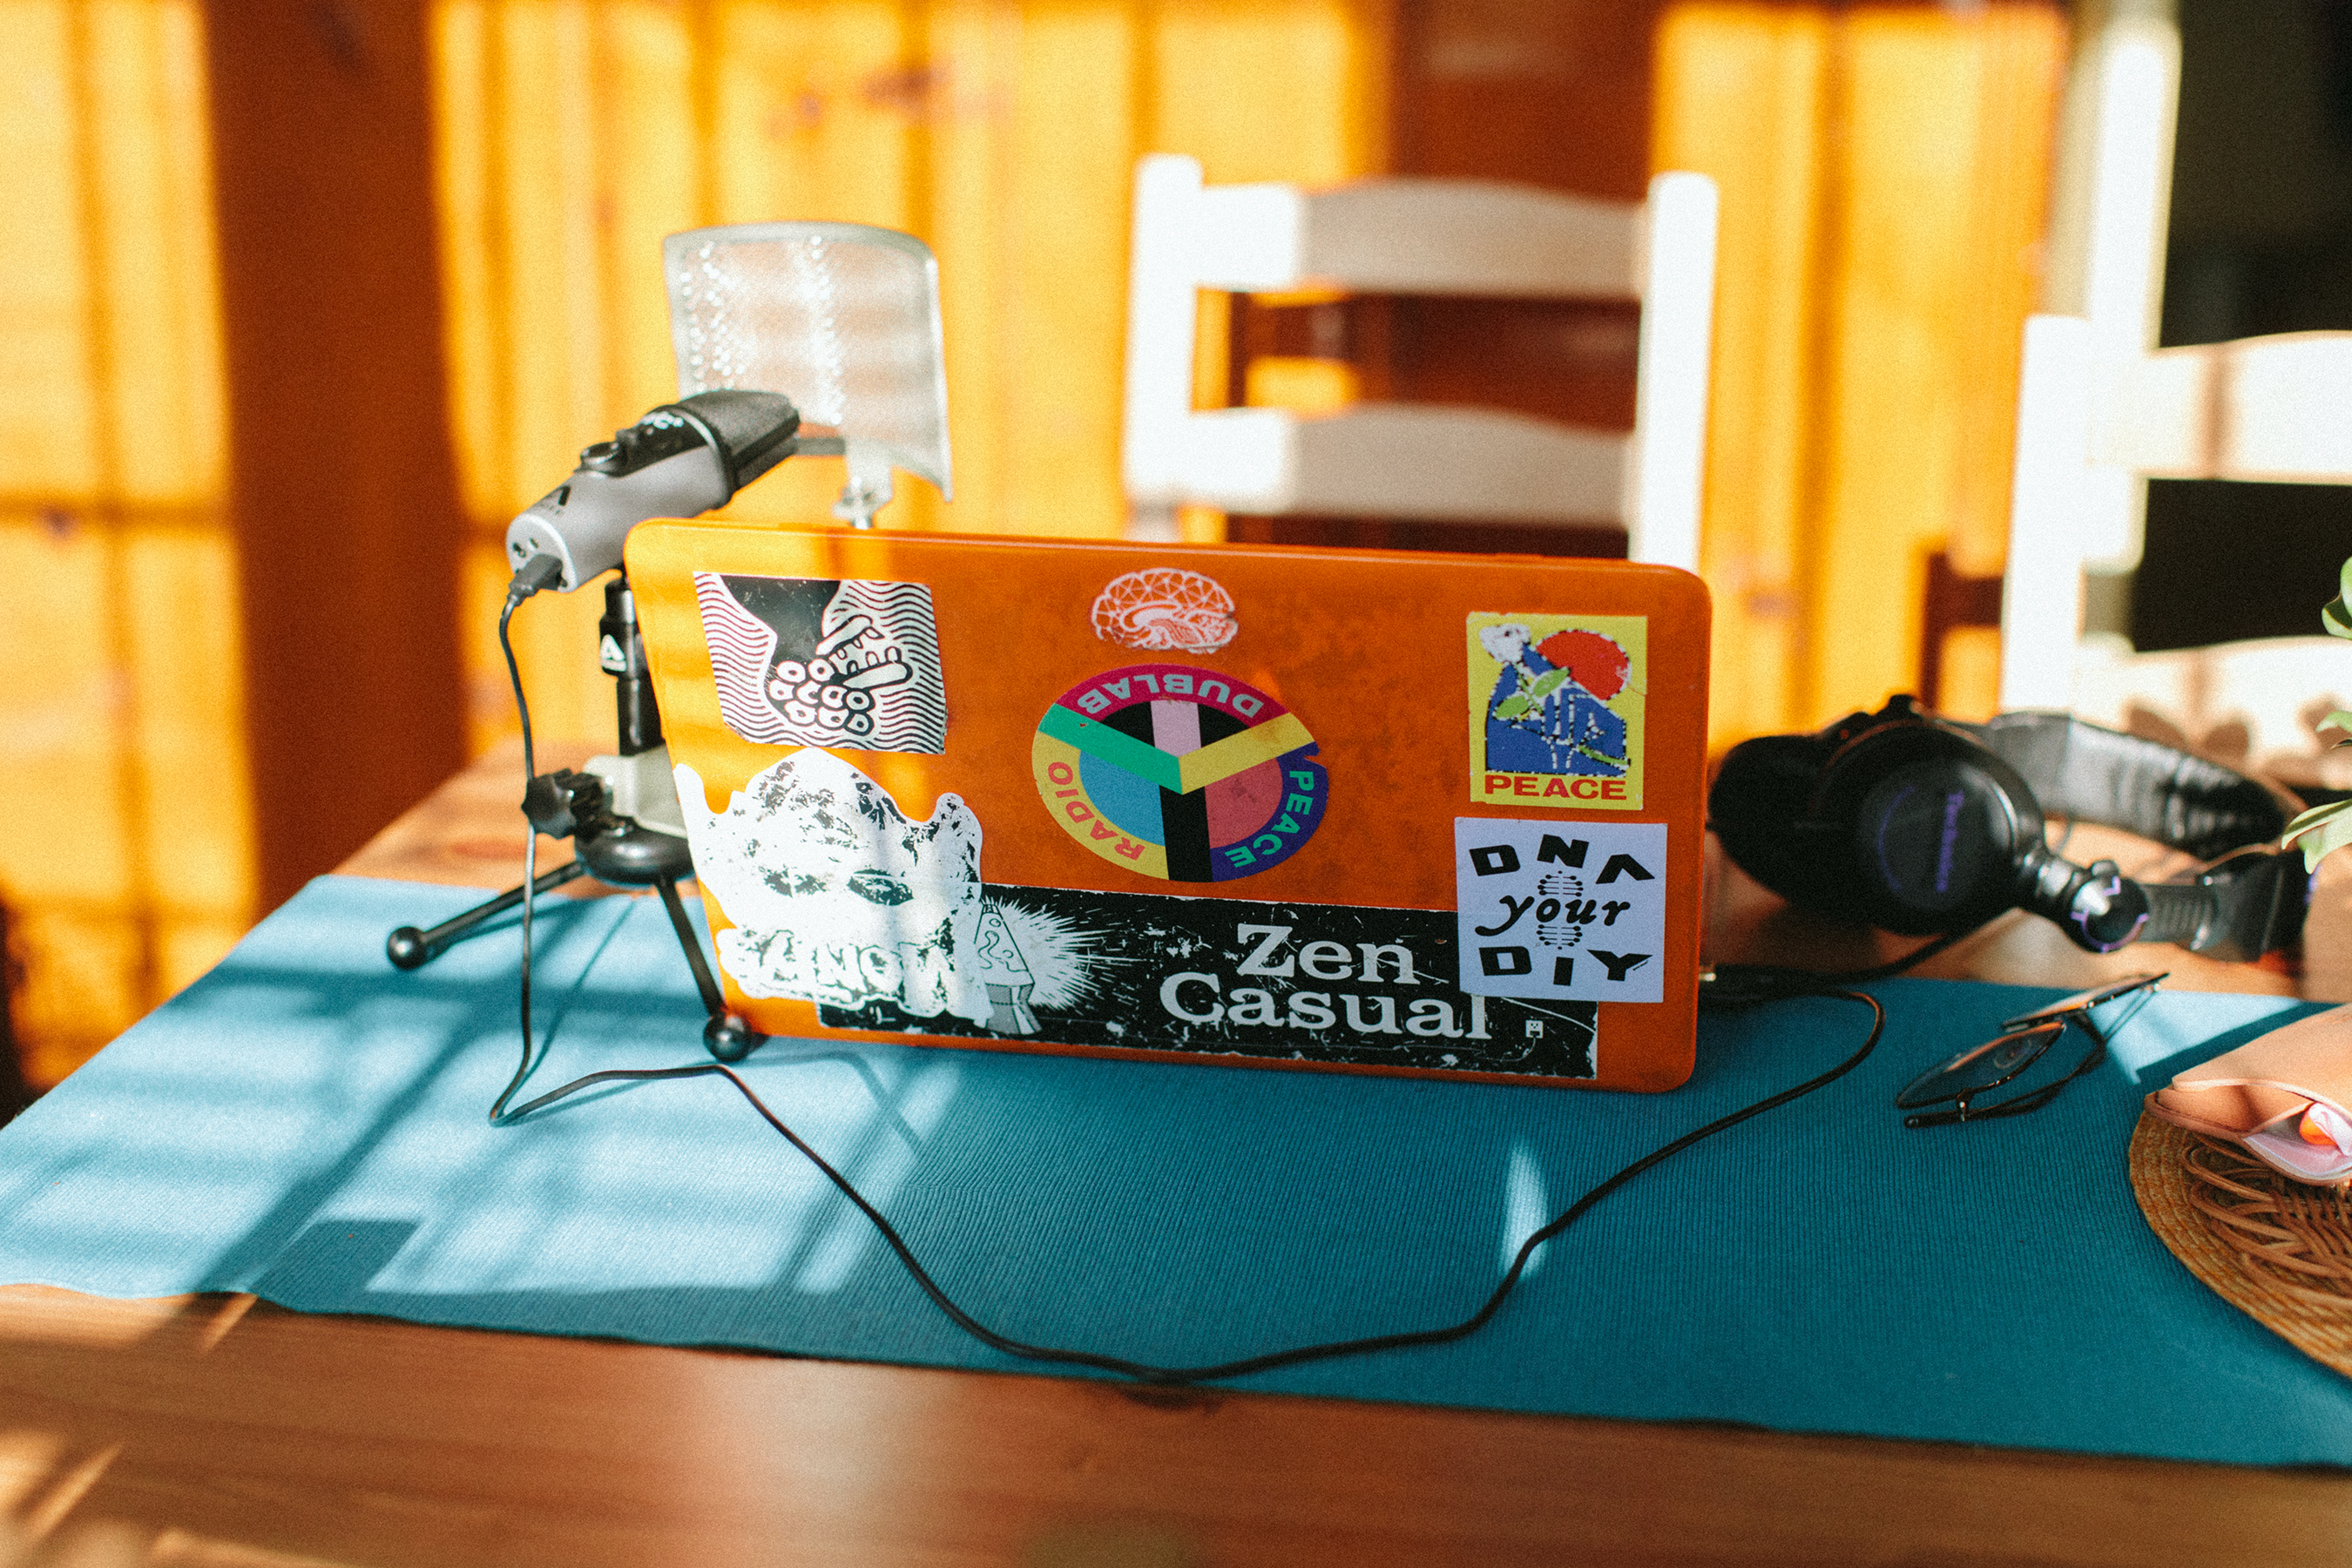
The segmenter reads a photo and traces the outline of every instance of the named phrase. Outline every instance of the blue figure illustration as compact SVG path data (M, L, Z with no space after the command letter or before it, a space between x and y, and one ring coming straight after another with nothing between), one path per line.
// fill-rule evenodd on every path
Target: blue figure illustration
M1625 672L1622 651L1594 632L1559 633L1538 646L1523 626L1505 625L1481 629L1481 643L1502 667L1487 702L1486 767L1496 772L1622 777L1628 772L1627 723L1570 668L1556 665L1545 653L1554 644L1570 643L1561 652L1590 652L1577 644L1591 643L1604 651L1597 670L1586 669L1587 679L1610 687L1609 697L1622 689Z

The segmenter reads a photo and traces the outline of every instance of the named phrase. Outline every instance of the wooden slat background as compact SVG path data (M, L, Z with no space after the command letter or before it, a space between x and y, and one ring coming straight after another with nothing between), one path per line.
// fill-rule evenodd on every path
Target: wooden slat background
M455 510L456 584L423 624L456 626L464 687L432 712L477 752L514 730L493 632L505 521L568 472L578 448L674 395L657 241L685 226L791 216L882 223L924 236L941 258L958 497L947 506L909 480L894 526L1097 536L1118 528L1117 452L1129 180L1143 151L1194 153L1213 180L1337 180L1385 170L1519 178L1600 195L1635 195L1651 167L1697 167L1721 182L1725 220L1705 551L1717 602L1714 742L1817 722L1912 683L1926 554L1943 546L1964 571L1997 569L2004 524L2017 324L2033 290L2064 27L2053 4L1841 5L1585 0L274 0L328 52L421 25L437 248L440 321L380 323L439 351ZM0 78L0 790L13 805L0 873L21 974L15 1016L37 1081L52 1080L210 963L316 854L273 837L258 854L256 803L292 799L304 759L251 751L244 662L248 614L227 510L229 439L202 14L194 0L0 0L9 49ZM600 594L536 600L517 621L536 718L550 741L603 742L611 733L609 687L591 656ZM1608 411L1625 404L1629 324L1601 314L1544 341L1501 322L1528 397ZM1437 310L1389 321L1397 395L1471 394L1503 364ZM814 460L767 478L733 510L746 522L824 516L839 468ZM1963 633L1947 647L1947 689L1964 709L1990 701L1991 649ZM1223 387L1213 309L1202 378Z
M11 904L10 937L22 970L15 1016L34 1081L50 1082L224 952L251 921L254 849L241 697L239 605L224 498L224 411L200 29L194 5L168 0L6 0L0 4L0 896Z

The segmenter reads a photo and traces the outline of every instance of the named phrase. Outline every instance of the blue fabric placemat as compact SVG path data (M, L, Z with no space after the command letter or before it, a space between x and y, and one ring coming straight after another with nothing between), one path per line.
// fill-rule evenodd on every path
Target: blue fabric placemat
M845 1201L715 1077L593 1090L514 1128L483 1120L518 1056L510 924L405 975L381 957L387 927L444 919L475 896L459 889L325 878L268 920L220 966L0 1131L0 1279L121 1297L247 1289L297 1310L932 1365L1016 1368L948 1324ZM1883 984L1891 1025L1874 1058L1838 1084L1682 1153L1610 1198L1555 1243L1491 1326L1463 1343L1261 1374L1242 1386L1363 1398L2267 1464L2352 1462L2352 1387L2211 1295L2168 1256L2136 1211L2125 1162L2143 1083L2309 1009L2255 997L2165 994L2130 1026L2126 1065L2099 1070L2030 1117L1906 1132L1888 1103L1895 1087L2041 994L1957 982ZM889 1213L951 1294L996 1328L1029 1339L1178 1364L1458 1319L1490 1290L1516 1241L1601 1176L1687 1129L1818 1072L1853 1051L1867 1019L1854 1005L1811 999L1706 1020L1692 1085L1664 1097L805 1041L771 1043L743 1070L767 1100ZM597 1068L703 1061L691 984L657 902L543 900L539 994L554 1041L538 1089Z

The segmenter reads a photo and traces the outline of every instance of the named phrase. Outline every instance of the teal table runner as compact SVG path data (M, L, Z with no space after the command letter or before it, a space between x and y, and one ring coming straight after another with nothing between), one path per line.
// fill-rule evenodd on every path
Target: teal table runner
M984 1370L1024 1366L961 1335L921 1296L860 1216L717 1078L601 1088L506 1129L483 1119L518 1056L511 923L404 975L381 956L388 927L441 920L478 896L465 890L329 877L267 920L226 961L0 1131L0 1278L120 1298L247 1289L290 1308L478 1327ZM1835 1085L1696 1147L1634 1181L1552 1244L1491 1326L1462 1343L1264 1373L1237 1386L1346 1397L2263 1464L2352 1464L2352 1387L2211 1295L2171 1258L2140 1219L2126 1178L2126 1146L2147 1086L2309 1007L2255 997L2163 994L2129 1028L2117 1061L2027 1118L1907 1132L1889 1103L1895 1087L2042 994L1960 982L1895 981L1877 987L1891 1021L1874 1058ZM1853 1004L1808 999L1704 1020L1693 1083L1664 1097L823 1042L774 1041L741 1069L770 1104L890 1215L949 1292L988 1324L1029 1340L1180 1365L1459 1319L1487 1294L1520 1238L1606 1173L1692 1127L1821 1071L1853 1050L1867 1018ZM539 1007L553 1042L536 1089L597 1068L704 1061L692 985L657 902L621 898L541 902Z

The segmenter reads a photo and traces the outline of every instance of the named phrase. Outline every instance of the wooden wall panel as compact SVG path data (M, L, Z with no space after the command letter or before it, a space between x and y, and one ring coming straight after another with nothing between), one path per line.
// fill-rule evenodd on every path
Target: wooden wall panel
M1819 555L1811 577L1813 637L1800 683L1801 701L1822 719L1916 685L1927 557L1949 543L1962 570L1997 571L2005 551L2019 337L2034 293L2065 32L2057 12L2042 5L1995 5L1969 13L1888 5L1858 8L1848 20L1838 114L1843 152L1833 209L1828 298L1830 346L1824 368L1826 467ZM1958 711L1989 707L1993 692L1965 690L1979 664L1956 667L1946 705Z
M927 233L922 127L929 119L932 84L913 8L882 0L818 0L796 5L737 0L718 9L709 68L716 82L712 201L695 217L670 227L788 218L862 223ZM843 480L839 461L788 462L743 495L730 512L748 521L824 520ZM919 482L908 482L888 517L895 527L929 522L934 500ZM658 379L660 397L675 396L674 368L667 345L666 302L656 266L654 291L646 301L666 324ZM658 233L639 250L658 257Z
M1666 15L1659 35L1653 161L1659 169L1699 169L1717 180L1721 206L1701 565L1713 595L1715 618L1710 711L1711 749L1804 722L1798 688L1809 647L1803 583L1819 543L1813 502L1821 474L1811 412L1820 390L1823 203L1833 30L1829 14L1818 8L1746 5L1679 5Z
M89 342L91 252L98 238L84 228L89 193L83 147L94 132L88 120L76 7L66 0L0 0L0 25L9 41L10 65L0 82L0 191L6 196L11 221L0 226L0 279L7 306L6 331L0 333L0 382L12 395L0 400L0 468L11 489L26 496L94 493L98 481L99 391Z
M1393 22L1381 7L1342 0L1205 0L1192 5L1160 5L1150 12L1150 100L1142 132L1151 151L1185 152L1202 158L1210 183L1285 180L1332 184L1388 169L1391 134L1389 82Z
M1513 180L1592 195L1637 200L1648 182L1654 29L1664 6L1659 0L1404 0L1399 13L1395 96L1396 162L1401 172Z
M169 0L14 0L0 11L11 55L0 76L0 195L12 221L0 230L0 590L9 679L0 687L0 792L10 802L9 832L0 836L0 898L11 906L10 943L22 966L16 1022L33 1082L51 1083L153 1005L207 968L249 923L255 902L252 814L244 741L236 554L222 510L224 416L201 22L194 5Z
M1009 355L1004 427L1021 477L989 531L1072 536L1115 535L1125 510L1118 484L1119 357L1125 321L1128 190L1139 145L1143 67L1149 42L1139 5L1097 3L1039 5L1024 9L1009 142L1007 204L1017 227L1000 265L1013 319L1000 350Z
M1723 200L1708 479L1702 546L1717 611L1712 742L1719 748L1748 734L1809 727L1916 686L1927 555L1945 549L1964 572L1997 574L2004 552L2020 332L2035 289L2065 26L2055 6L2022 1L1967 8L1686 3L1671 7L1660 25L1655 161L1715 176ZM1990 710L1996 676L1986 649L1961 635L1946 645L1945 706L1961 712Z
M923 18L928 237L941 258L940 284L955 491L952 507L935 505L925 486L911 487L929 526L968 530L1008 514L1035 460L1010 423L1013 392L1024 374L1007 351L1020 319L999 278L1024 229L1018 215L1009 210L1012 145L1000 130L1018 100L1023 21L1017 7L987 0L954 0L929 7Z
M448 431L423 8L412 0L215 0L205 18L229 419L229 495L245 620L246 721L253 760L258 888L267 906L336 864L464 761L461 686L450 584L457 574L461 513Z

